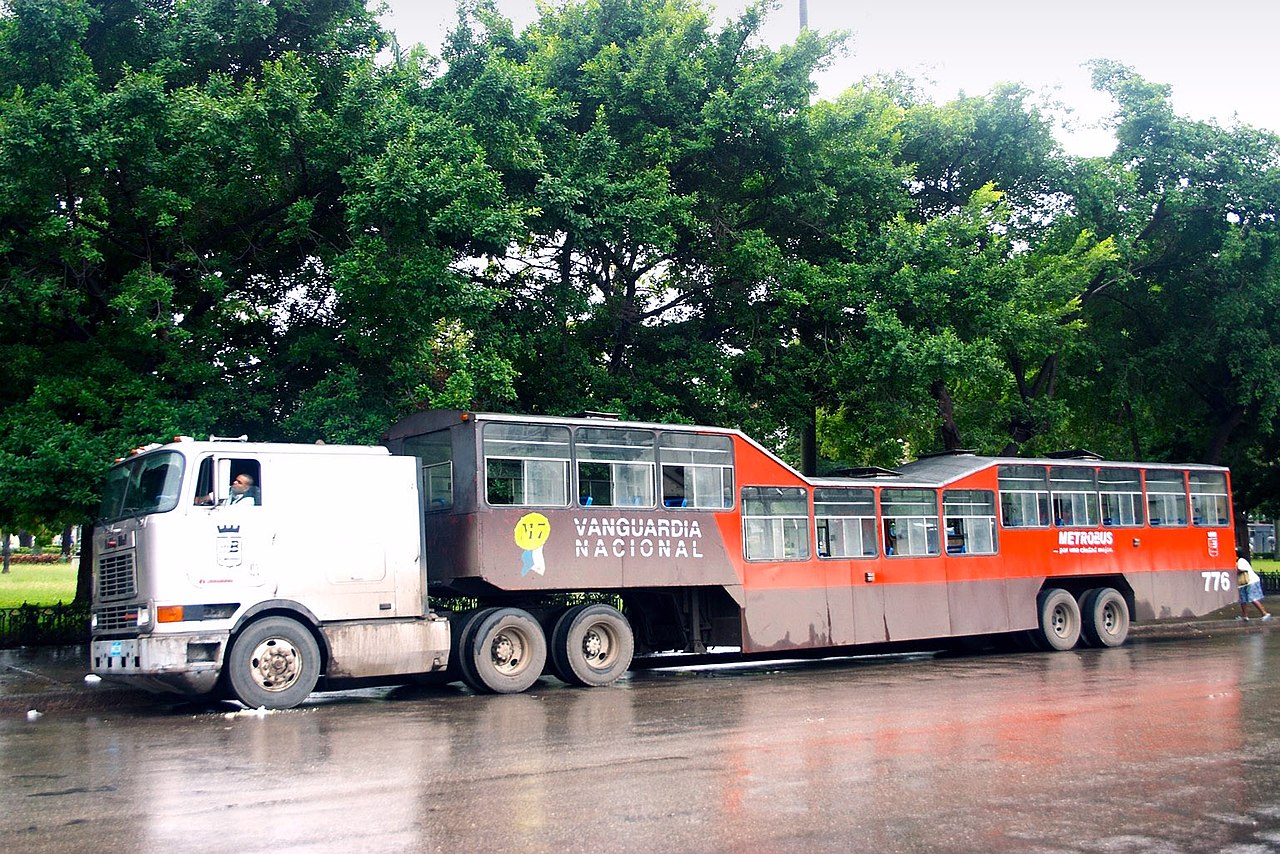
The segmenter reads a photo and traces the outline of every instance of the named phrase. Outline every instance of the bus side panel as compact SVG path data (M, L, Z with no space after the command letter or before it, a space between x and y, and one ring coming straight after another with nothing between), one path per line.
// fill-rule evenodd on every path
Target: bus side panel
M729 558L713 513L667 511L653 508L639 509L611 508L607 510L507 508L491 509L479 515L473 539L478 549L475 562L454 572L467 571L501 590L613 590L631 588L710 586L738 587L742 582Z
M1135 592L1135 618L1140 620L1199 617L1238 602L1234 571L1216 568L1197 571L1130 573L1125 576Z
M472 577L477 574L478 559L479 517L476 513L459 514L430 512L425 515L425 532L427 544L427 571L433 594L438 592L437 586L451 587L456 579Z
M757 588L744 591L746 605L743 612L743 652L779 652L789 650L818 648L831 646L827 612L827 593L823 587L807 588Z
M821 563L826 590L830 640L832 645L839 646L859 643L854 598L850 594L853 576L861 583L862 572L856 564L850 568L851 561L825 561ZM871 569L875 566L871 564L867 569Z
M890 640L885 617L885 586L877 584L864 583L860 586L856 586L851 590L855 623L856 643L881 643Z
M1038 628L1039 624L1038 603L1037 599L1045 578L1041 576L1010 578L1005 581L1006 606L1008 610L1009 620L1006 628L1010 631L1026 630Z
M956 635L973 635L1008 631L1011 625L1008 605L1007 582L1002 579L987 580L953 581L948 585L948 606L951 617L951 630Z
M884 589L885 621L890 641L895 641L948 636L952 634L948 604L948 585L941 583L907 583L886 585Z

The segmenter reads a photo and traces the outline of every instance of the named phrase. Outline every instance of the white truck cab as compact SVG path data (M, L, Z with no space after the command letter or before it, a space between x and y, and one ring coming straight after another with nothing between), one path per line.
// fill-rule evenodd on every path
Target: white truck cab
M93 672L107 679L186 694L205 694L223 688L250 707L281 708L296 705L324 679L328 685L442 671L449 660L449 623L428 608L418 460L376 447L179 440L141 450L110 469L94 544L95 566L91 658Z

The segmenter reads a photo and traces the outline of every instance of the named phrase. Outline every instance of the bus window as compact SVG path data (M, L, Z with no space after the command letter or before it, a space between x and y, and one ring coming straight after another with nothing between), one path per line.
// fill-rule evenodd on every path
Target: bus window
M569 427L496 422L484 425L483 441L487 500L490 505L551 506L564 506L568 503Z
M834 558L875 557L877 553L875 529L874 491L868 488L816 488L814 494L818 556Z
M946 490L943 494L944 518L947 540L947 553L952 554L980 554L987 555L997 553L995 494L988 490Z
M1107 526L1140 526L1144 524L1145 518L1141 480L1139 470L1127 468L1103 468L1098 471L1098 480L1102 509L1102 525Z
M1230 524L1229 506L1225 474L1214 472L1193 472L1189 475L1193 525L1200 526L1222 527Z
M881 506L884 528L886 555L898 556L940 555L938 500L936 492L928 489L882 489L881 494Z
M733 506L734 481L732 439L728 436L672 432L663 432L659 438L662 478L662 498L664 506L710 509L727 509Z
M1094 469L1083 467L1054 466L1049 468L1055 526L1063 527L1093 527L1099 525L1099 508Z
M807 493L803 487L744 487L742 491L742 517L745 557L749 560L805 560L809 558L809 518Z
M450 430L441 430L429 434L407 438L404 444L406 453L418 457L422 470L427 510L442 510L453 506L452 461L452 448Z
M576 431L574 441L578 472L578 495L582 506L621 506L654 507L655 438L651 431L630 429L584 427Z
M1187 525L1186 490L1183 473L1179 471L1169 471L1153 470L1145 473L1148 515L1151 526L1178 527Z
M1025 465L1000 465L998 469L1002 525L1007 528L1026 527L1047 527L1049 523L1049 495L1045 469L1041 466Z

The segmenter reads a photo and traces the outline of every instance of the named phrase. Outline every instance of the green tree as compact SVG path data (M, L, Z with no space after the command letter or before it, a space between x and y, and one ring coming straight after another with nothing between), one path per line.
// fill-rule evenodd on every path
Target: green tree
M1226 127L1177 117L1169 102L1169 88L1146 81L1130 69L1111 62L1094 66L1094 85L1115 98L1118 147L1108 162L1088 164L1082 172L1079 212L1100 230L1109 229L1121 248L1121 262L1097 277L1085 303L1090 325L1095 331L1097 368L1092 385L1108 409L1101 420L1129 443L1129 451L1138 458L1180 458L1232 465L1245 495L1267 477L1262 449L1274 446L1280 391L1280 269L1277 265L1277 213L1280 203L1280 136L1244 126Z
M475 337L471 316L487 311L487 293L453 262L508 244L519 231L523 210L509 203L498 169L508 161L473 134L464 95L441 85L435 65L420 52L386 65L375 60L383 35L361 0L182 0L160 3L143 0L12 0L0 15L0 527L78 522L91 516L105 463L135 444L180 433L249 433L256 437L372 441L394 416L418 404L479 400L510 393L510 371L491 343Z

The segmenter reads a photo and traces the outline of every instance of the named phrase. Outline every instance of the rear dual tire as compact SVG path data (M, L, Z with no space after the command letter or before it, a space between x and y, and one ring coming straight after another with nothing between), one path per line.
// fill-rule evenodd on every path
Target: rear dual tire
M1130 624L1130 617L1127 603L1122 594L1112 588L1100 588L1087 591L1080 599L1080 608L1082 615L1082 636L1087 644L1094 647L1118 647L1127 640Z

